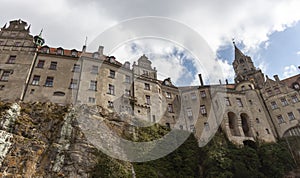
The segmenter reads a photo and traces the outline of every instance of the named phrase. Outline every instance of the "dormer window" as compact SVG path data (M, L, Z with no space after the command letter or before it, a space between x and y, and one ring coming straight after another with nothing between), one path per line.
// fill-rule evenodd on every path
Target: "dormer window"
M56 54L59 55L63 55L63 49L62 48L58 48Z
M115 58L116 57L112 56L110 57L109 58L109 62L114 63L115 63Z
M49 53L49 48L47 47L43 47L42 50L43 53Z
M99 54L100 53L97 52L93 53L93 58L99 58Z
M130 63L128 61L124 63L124 68L129 69L130 69Z
M73 57L77 57L77 51L76 50L72 50L71 53L72 58Z
M299 90L300 89L300 85L298 83L294 83L293 86L294 89Z

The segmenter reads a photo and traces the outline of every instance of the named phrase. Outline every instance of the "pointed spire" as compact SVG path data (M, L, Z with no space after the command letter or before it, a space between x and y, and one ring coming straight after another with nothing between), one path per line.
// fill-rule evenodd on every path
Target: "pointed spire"
M42 36L43 28L42 28L38 36L41 37Z
M31 23L26 30L29 31L30 31L31 25Z
M7 24L6 22L5 25L1 28L5 29Z
M234 38L232 39L235 50L235 60L241 59L240 58L245 56L236 45L235 40L234 42Z

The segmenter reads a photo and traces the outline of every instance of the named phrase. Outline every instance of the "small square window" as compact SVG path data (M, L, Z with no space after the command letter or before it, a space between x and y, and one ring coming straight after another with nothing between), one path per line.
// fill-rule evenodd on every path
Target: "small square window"
M271 108L273 109L277 109L278 107L277 103L274 101L272 101L271 104Z
M9 71L3 71L1 78L1 81L8 81L9 77L9 75L12 73Z
M37 68L43 68L44 66L45 61L43 60L39 60L37 66Z
M52 77L47 77L46 79L45 86L48 87L53 87L54 78Z
M291 96L293 104L294 103L300 102L299 101L299 100L297 96L296 95L292 95L294 96Z
M41 76L35 75L34 76L32 81L32 85L39 85L40 77Z
M196 100L197 98L196 94L194 92L192 93L191 94L191 98L192 100Z
M290 121L293 120L295 120L295 116L294 116L293 112L289 112L288 115Z
M15 64L16 56L15 55L11 55L8 60L7 63L10 64Z
M170 92L166 92L166 98L171 99L172 98L172 94Z
M89 103L95 103L95 98L93 97L89 97L88 100Z
M57 68L57 62L51 62L50 67L49 69L52 70L56 70Z

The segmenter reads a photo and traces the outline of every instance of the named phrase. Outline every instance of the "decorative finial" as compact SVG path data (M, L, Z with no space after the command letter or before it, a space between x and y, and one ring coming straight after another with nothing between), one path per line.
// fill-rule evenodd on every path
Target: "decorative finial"
M26 30L29 31L30 31L31 25L31 23Z
M5 23L5 26L4 24L3 29L6 28L7 23Z
M235 46L235 40L236 39L232 38L232 41Z
M86 35L85 44L84 44L86 47L88 38Z
M40 38L42 36L43 28L42 28L39 34Z

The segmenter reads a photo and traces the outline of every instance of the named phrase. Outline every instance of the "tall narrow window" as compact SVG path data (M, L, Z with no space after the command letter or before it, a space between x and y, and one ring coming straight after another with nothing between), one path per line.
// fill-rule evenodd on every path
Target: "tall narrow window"
M206 106L205 105L201 105L200 107L200 111L202 115L207 115Z
M127 75L125 77L125 82L127 83L131 83L131 77Z
M88 89L95 91L97 90L97 81L91 80L90 83L90 88Z
M143 89L147 90L150 90L150 84L146 83L145 84L145 88Z
M173 109L173 105L172 104L168 104L168 112L173 113L174 112Z
M11 55L8 60L7 63L10 64L14 64L16 59L16 56L15 55Z
M231 106L231 104L229 98L230 97L225 97L225 100L226 106Z
M277 109L278 107L276 102L274 101L272 101L271 104L271 108L273 109Z
M109 78L110 77L111 78L115 78L115 71L114 70L110 70Z
M243 107L243 104L241 98L236 98L237 104L239 107Z
M80 72L80 65L78 64L74 64L73 69L72 71L75 72Z
M50 67L49 69L54 70L58 69L57 68L57 62L51 62Z
M44 66L45 61L43 60L39 60L37 66L37 68L43 68Z
M282 98L280 99L283 106L287 106L288 104L287 100L284 98Z
M96 74L98 74L98 66L93 65L91 69L91 73Z
M204 91L200 91L201 98L205 98L206 96L206 92Z
M197 98L196 94L194 92L192 93L191 94L191 98L192 100L196 100Z
M109 84L108 90L108 94L115 95L115 90L114 85Z
M39 85L40 77L41 76L35 75L34 76L32 81L32 85Z
M1 81L8 81L9 76L11 72L9 71L3 71L3 73L1 77Z
M149 105L151 104L150 97L149 95L146 95L146 104Z
M171 93L170 92L166 92L166 98L171 99L172 97Z
M77 89L78 87L78 80L76 79L71 79L70 85L69 88L72 89Z
M296 95L292 95L294 96L291 96L293 103L295 103L299 102L299 100L297 96Z
M204 127L206 131L209 131L210 129L209 123L208 122L204 122Z
M282 115L278 115L277 117L279 125L280 124L285 122Z
M186 113L187 111L187 116L191 121L193 119L193 115L192 110L191 108L187 108Z
M54 78L52 77L47 77L46 79L45 86L48 87L53 87Z

